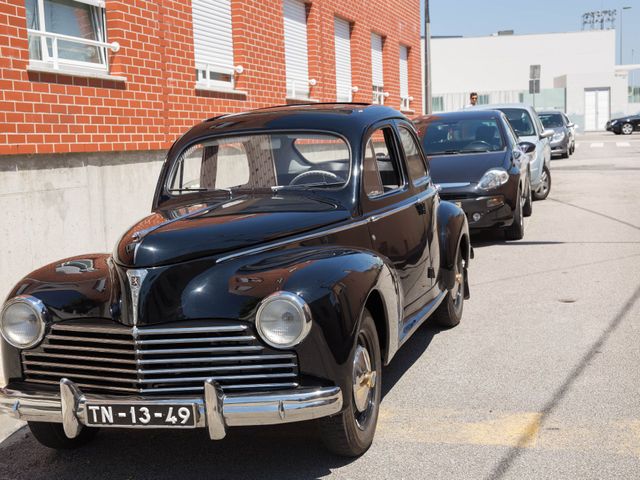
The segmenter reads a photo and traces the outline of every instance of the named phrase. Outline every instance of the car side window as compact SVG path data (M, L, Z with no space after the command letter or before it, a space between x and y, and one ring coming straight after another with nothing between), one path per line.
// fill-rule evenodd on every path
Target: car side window
M399 188L402 184L398 160L395 153L393 138L393 130L389 127L384 127L374 131L367 142L364 153L363 170L363 178L365 193L370 197L376 196Z
M409 130L405 127L399 126L401 144L404 152L409 176L413 183L416 184L424 180L428 175L426 166L422 156L420 153L420 147L416 140Z

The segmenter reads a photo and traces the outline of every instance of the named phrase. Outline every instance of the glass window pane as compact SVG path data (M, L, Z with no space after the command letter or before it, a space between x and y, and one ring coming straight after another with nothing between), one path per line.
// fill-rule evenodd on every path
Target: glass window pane
M26 21L28 29L38 30L40 29L38 12L38 0L26 0L25 4L26 8ZM41 37L33 36L29 35L29 53L31 59L42 60L41 43Z
M405 156L410 178L415 182L427 176L427 170L419 150L419 146L411 133L404 127L399 127L400 137Z
M399 188L401 184L401 177L397 159L393 147L393 131L388 127L374 131L369 140L365 151L364 168L364 180L365 192L370 196L376 195Z
M79 3L72 0L45 0L45 26L47 32L57 33L92 40L102 41L102 10L83 3ZM63 59L93 63L103 63L100 48L69 41L58 41L58 58ZM49 56L53 56L53 39L47 39Z

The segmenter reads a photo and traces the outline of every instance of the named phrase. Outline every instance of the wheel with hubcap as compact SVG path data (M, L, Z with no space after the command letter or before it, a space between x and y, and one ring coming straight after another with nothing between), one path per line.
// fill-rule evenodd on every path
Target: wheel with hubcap
M78 436L72 439L68 438L65 434L62 423L42 422L28 422L29 428L32 434L39 443L50 448L60 450L73 449L81 447L93 440L99 430L98 428L83 427Z
M622 134L627 135L631 135L633 132L633 125L629 123L625 123L621 128L621 130Z
M464 302L466 278L464 268L466 264L459 247L456 260L455 269L455 282L453 288L447 292L446 297L434 312L433 319L439 326L446 328L450 328L459 324L462 317Z
M354 457L363 454L371 446L376 428L381 396L381 352L374 320L369 311L365 308L362 315L362 319L351 364L351 379L352 391L349 397L345 396L343 400L345 404L342 412L336 415L319 419L318 422L322 439L325 445L331 452L343 456Z
M547 198L550 192L551 186L551 177L550 172L546 164L543 168L543 170L540 183L533 195L534 200L543 200Z
M514 216L512 225L508 227L505 231L505 236L507 240L521 240L524 236L524 218L523 205L526 201L526 197L523 196L521 188L519 189L515 207L514 212Z

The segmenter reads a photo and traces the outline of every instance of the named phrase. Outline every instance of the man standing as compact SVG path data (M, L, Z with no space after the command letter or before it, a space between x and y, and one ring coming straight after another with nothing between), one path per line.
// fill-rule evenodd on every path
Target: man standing
M476 106L478 98L478 96L477 92L471 92L470 95L470 103L465 106L464 108L468 108Z

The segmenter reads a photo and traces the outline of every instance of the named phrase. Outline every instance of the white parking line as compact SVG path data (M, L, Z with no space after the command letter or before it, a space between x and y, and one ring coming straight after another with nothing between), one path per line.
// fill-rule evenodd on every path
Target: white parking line
M604 143L602 142L593 142L595 143L591 143L590 146L592 148L602 148L604 147Z
M629 147L632 145L628 142L616 142L616 146L619 147Z

